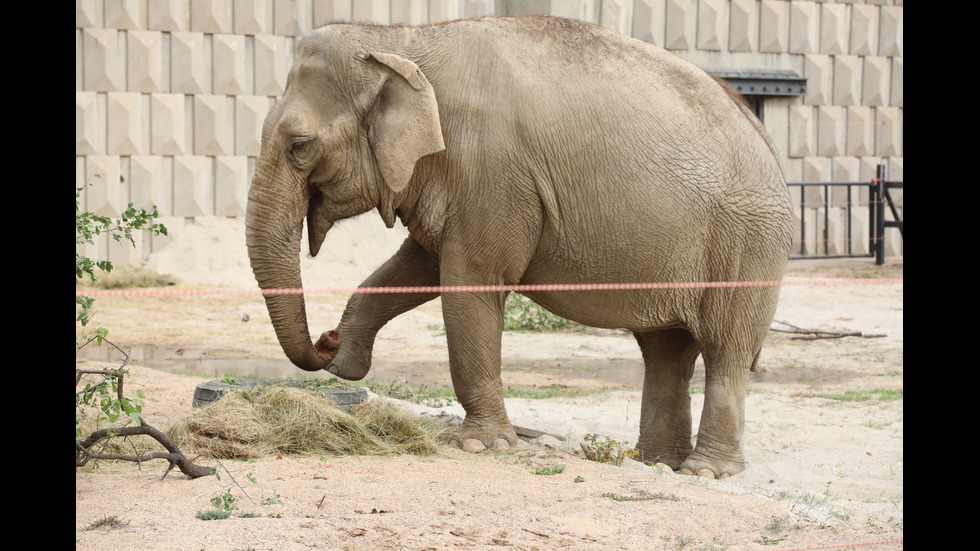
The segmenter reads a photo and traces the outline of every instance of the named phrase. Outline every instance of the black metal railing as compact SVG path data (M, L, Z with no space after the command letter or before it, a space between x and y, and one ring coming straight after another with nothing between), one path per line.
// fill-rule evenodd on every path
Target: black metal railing
M904 239L904 231L902 217L889 190L903 188L903 181L890 182L885 179L885 166L879 164L876 177L870 181L858 182L789 182L791 189L798 187L799 243L790 259L873 257L879 266L885 262L885 229L893 227L898 229ZM859 226L855 226L855 219L867 218L867 247L860 243ZM808 224L816 224L818 229L808 239ZM886 219L886 205L893 216L891 220ZM865 211L867 216L855 216L857 210ZM838 234L832 239L831 230Z

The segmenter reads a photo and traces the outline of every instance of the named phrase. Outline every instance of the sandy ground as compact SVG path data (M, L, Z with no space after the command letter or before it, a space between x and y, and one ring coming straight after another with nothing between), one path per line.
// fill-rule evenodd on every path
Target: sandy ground
M507 400L512 423L559 437L533 441L514 450L470 455L451 448L429 457L289 457L225 463L226 476L190 479L177 472L162 478L167 464L107 464L76 471L76 550L128 547L148 550L315 549L789 549L838 548L872 542L870 549L902 549L904 497L903 400L844 401L832 398L849 390L903 389L903 284L825 285L799 284L837 278L903 278L901 259L879 268L866 260L792 262L775 319L802 327L882 336L803 341L773 330L748 390L745 438L746 471L727 480L709 480L662 472L637 464L617 467L586 460L577 451L583 436L592 432L614 440L636 442L643 365L633 338L615 333L507 333L504 340L503 379L505 386L528 388L567 385L571 397ZM142 389L147 397L145 418L159 428L190 410L194 387L223 373L292 377L304 375L284 360L259 295L98 297L93 323L110 328L110 339L132 353L128 390ZM391 322L379 335L371 378L437 385L450 383L438 299ZM242 286L242 265L212 266L206 275L184 271L180 289L209 289ZM347 296L318 293L307 298L312 332L334 327ZM199 521L195 513L212 508L210 499L231 492L239 509L262 517ZM411 406L428 414L463 414L457 405L439 409ZM76 366L112 367L113 359L76 360ZM539 475L533 471L556 464L565 466L561 474ZM693 394L695 424L703 394ZM329 282L306 278L306 287L329 286ZM93 527L106 518L117 522Z

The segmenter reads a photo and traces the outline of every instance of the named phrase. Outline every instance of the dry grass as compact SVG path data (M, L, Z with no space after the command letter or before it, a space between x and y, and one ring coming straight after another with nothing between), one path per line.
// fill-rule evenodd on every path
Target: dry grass
M422 455L435 453L448 434L448 429L442 425L425 422L383 400L375 400L356 406L349 414L341 410L328 399L299 389L284 387L261 387L253 391L230 392L214 403L191 412L174 423L166 432L185 453L207 454L220 459L263 457L279 453L288 454L387 455L404 453Z

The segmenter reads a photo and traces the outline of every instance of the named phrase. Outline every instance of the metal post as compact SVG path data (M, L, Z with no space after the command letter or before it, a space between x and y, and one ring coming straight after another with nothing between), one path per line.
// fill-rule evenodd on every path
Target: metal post
M884 202L885 170L886 166L882 163L877 166L877 176L871 188L874 202L874 209L873 207L875 226L874 232L875 246L875 253L876 265L883 265L885 262L885 207Z

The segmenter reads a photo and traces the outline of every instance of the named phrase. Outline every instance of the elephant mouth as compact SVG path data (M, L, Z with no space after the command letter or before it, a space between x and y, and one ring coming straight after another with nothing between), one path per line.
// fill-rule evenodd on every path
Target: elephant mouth
M326 216L325 209L326 201L324 196L318 189L310 196L307 215L307 227L308 231L310 252L311 256L316 257L328 232L332 228L333 222Z

